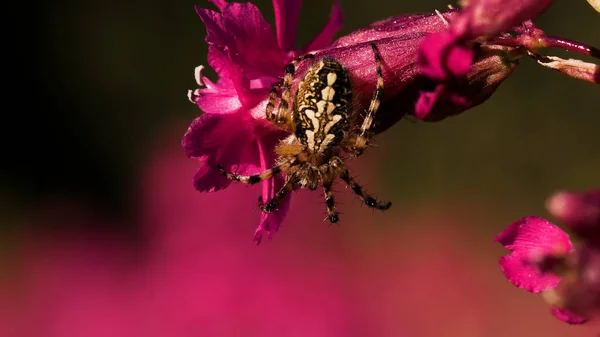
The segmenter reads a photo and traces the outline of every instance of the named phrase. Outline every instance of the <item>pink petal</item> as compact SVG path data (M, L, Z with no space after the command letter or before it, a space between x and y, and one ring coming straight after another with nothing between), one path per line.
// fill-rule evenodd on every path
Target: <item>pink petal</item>
M212 3L221 11L225 10L224 9L228 4L229 3L225 0L208 0Z
M291 194L288 194L281 202L276 210L270 213L264 213L262 214L260 223L255 232L254 240L257 244L261 243L263 234L267 234L269 238L278 230L286 215L289 209ZM275 132L263 137L258 141L261 165L261 169L264 170L271 168L275 163L275 154L274 149L276 145L286 134L281 132ZM283 185L285 180L281 174L262 182L262 199L266 202L272 199Z
M527 20L535 18L544 11L552 4L553 0L470 0L465 6L461 13L451 24L451 30L458 35L466 39L471 39L480 36L492 36L506 31L513 27L518 25Z
M203 164L200 168L194 175L193 180L193 184L196 189L201 192L214 192L225 189L230 185L232 181L223 177L222 173L215 167L211 165Z
M193 91L193 100L203 112L214 114L226 114L238 112L242 106L240 99L239 91L245 91L240 86L239 90L235 87L230 76L222 76L216 85L201 75L199 73L200 81L205 87ZM209 58L209 62L215 64L215 62L211 62L211 56L215 56L214 52Z
M499 262L502 270L508 280L514 285L519 288L525 289L530 292L537 293L555 288L561 282L561 277L551 273L540 273L539 268L537 268L528 261L513 255L508 255L500 258Z
M219 80L216 86L210 93L209 98L207 90L200 90L200 94L206 94L206 98L197 102L202 111L216 113L226 113L237 107L243 106L250 107L256 104L257 98L251 92L249 86L250 81L241 67L233 62L226 52L214 46L209 46L208 61L209 65L219 74Z
M533 216L528 216L514 222L494 239L515 254L532 256L541 251L544 253L553 254L559 253L566 254L572 250L572 245L568 235L558 227L554 225L545 219Z
M331 42L336 33L341 29L344 23L343 14L341 8L339 4L339 0L334 0L329 19L321 32L309 43L305 49L307 52L310 51L325 49L331 45Z
M511 255L504 256L500 260L501 267L508 280L516 286L535 293L553 288L560 282L560 278L548 272L542 274L534 264L541 261L545 257L564 256L573 249L568 234L546 220L538 217L529 216L514 222L494 239L511 251Z
M466 47L459 41L459 37L448 31L444 31L439 33L428 35L421 43L419 54L419 67L421 72L435 81L441 82L452 78L465 76L469 71L473 62L474 54L471 48Z
M443 105L446 106L450 105L457 109L463 110L468 108L472 105L472 101L470 101L464 96L457 92L453 92L446 84L437 84L433 92L424 91L420 91L418 100L415 105L414 117L422 120L435 121L440 120L452 114L449 109L445 109L441 114L430 114L435 110L439 111L441 109L436 109L436 105L439 106Z
M404 39L405 36L418 34L419 35L424 35L441 31L447 28L446 21L442 20L439 15L427 13L428 14L414 14L397 16L376 22L365 28L353 32L338 39L334 42L333 47L338 47L347 46L394 37ZM457 11L448 11L441 14L445 20L449 20L456 15Z
M261 243L263 235L267 234L269 239L278 230L289 210L291 199L291 193L280 202L278 209L270 213L262 213L260 223L255 232L254 240L257 244ZM281 177L276 177L267 182L263 183L263 198L267 195L274 195L284 183L284 179Z
M583 238L588 239L592 238L596 239L600 238L600 189L583 192L560 192L553 195L547 202L547 209L552 215L567 225Z
M300 0L273 0L273 4L275 15L277 38L280 48L286 51L295 49L296 36L302 1Z
M240 113L226 115L210 114L204 114L193 121L183 139L182 144L186 153L189 157L198 159L204 163L194 177L194 186L201 191L217 191L226 187L231 183L217 170L217 165L222 164L226 170L241 174L256 174L260 169L260 163L256 132L256 128L263 128L262 124L250 117L244 115L242 110Z
M551 309L551 314L560 320L570 324L581 324L586 322L587 318L578 315L566 309L560 308L553 306Z
M264 19L258 8L250 3L231 3L223 9L222 14L196 7L196 11L207 27L207 35L206 40L209 45L214 46L230 58L234 64L240 66L249 80L266 75L278 76L286 63L286 57L284 52L279 48L271 27Z

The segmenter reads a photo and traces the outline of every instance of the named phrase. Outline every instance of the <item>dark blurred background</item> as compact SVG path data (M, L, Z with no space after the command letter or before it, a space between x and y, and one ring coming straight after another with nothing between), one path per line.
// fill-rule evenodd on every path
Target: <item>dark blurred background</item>
M1 260L10 261L13 249L19 249L21 231L50 231L57 233L94 226L113 232L140 233L137 217L141 178L156 147L169 147L176 156L185 156L178 144L188 125L200 111L186 99L187 90L195 88L194 66L206 63L205 29L192 6L211 7L204 1L106 1L98 2L58 0L53 2L14 2L7 11L9 27L5 32L9 43L4 53L12 60L4 64L9 76L2 126L2 162L0 169L0 243L5 253ZM371 169L360 175L362 179L402 210L438 205L461 208L462 213L477 212L476 220L462 222L460 230L480 234L481 241L473 244L473 252L487 249L501 255L501 249L491 250L493 237L510 222L525 215L547 216L543 201L558 189L584 189L600 185L600 92L598 86L575 80L537 65L533 60L524 59L516 71L486 103L459 116L435 124L402 122L377 138L378 147L360 160ZM558 1L535 23L548 33L600 46L600 16L582 1ZM386 17L402 13L425 12L446 8L446 1L364 1L342 0L345 23L341 35ZM322 27L329 15L330 1L305 0L302 7L298 45L308 42ZM39 212L66 202L85 204L85 208L107 221L86 222L70 221L31 221ZM271 1L255 1L269 22L274 22ZM279 232L275 240L289 240L291 233ZM243 227L250 238L252 234L252 225ZM402 221L397 226L412 226ZM570 55L556 50L561 57Z

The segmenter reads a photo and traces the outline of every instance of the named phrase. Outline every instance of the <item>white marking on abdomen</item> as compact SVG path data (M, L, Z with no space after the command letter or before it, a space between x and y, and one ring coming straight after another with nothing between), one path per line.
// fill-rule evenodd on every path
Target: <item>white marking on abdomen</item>
M316 103L317 109L317 113L322 114L324 111L325 106L328 102L324 100L322 100Z
M331 134L327 134L320 144L319 149L320 152L324 151L325 149L328 145L335 137L335 135Z
M311 120L313 127L313 131L316 132L318 131L320 127L319 120L315 117L315 113L313 110L307 109L303 111L310 120Z
M328 86L332 86L335 82L337 78L337 74L332 72L331 72L327 74L327 84Z
M336 105L330 102L328 102L327 113L327 115L331 115L333 111L336 107Z
M306 134L308 147L312 150L314 150L315 143L314 142L314 132L311 130L306 130L305 133Z
M330 86L326 86L328 87L323 88L321 92L322 98L324 100L328 101L332 101L335 95L335 90Z
M342 119L342 116L340 115L335 115L331 118L333 119L327 123L324 128L324 133L327 134L328 134L329 130L338 122Z

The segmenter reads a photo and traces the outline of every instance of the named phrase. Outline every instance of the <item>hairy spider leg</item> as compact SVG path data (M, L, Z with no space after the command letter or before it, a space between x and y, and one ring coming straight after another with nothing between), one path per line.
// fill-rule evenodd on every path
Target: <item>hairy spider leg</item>
M281 79L273 84L270 91L269 96L268 102L266 106L266 112L265 110L267 120L274 122L274 117L273 112L275 108L275 104L278 97L278 92L281 87L283 83L283 79Z
M236 174L226 171L222 165L217 166L221 173L228 179L252 185L270 178L282 172L285 172L297 162L294 158L283 163L275 166L255 175L248 175L250 176Z
M381 65L381 56L376 45L372 43L371 45L374 55L376 67L377 78L376 89L371 100L369 108L361 126L359 134L355 141L352 151L355 156L360 156L368 145L368 142L372 135L370 131L371 127L372 127L374 118L379 108L384 92L384 83Z
M259 196L259 207L264 213L269 213L275 210L278 206L283 198L288 194L293 191L295 180L293 177L287 177L285 184L281 188L275 195L275 196L264 205L263 202L262 196Z
M339 219L338 213L335 206L335 202L334 195L332 190L333 182L333 178L326 176L322 176L322 182L327 210L329 221L332 223L337 223Z
M352 190L368 207L377 209L382 210L386 210L390 208L392 203L388 201L389 202L382 202L378 201L372 196L363 191L363 188L351 177L348 169L347 169L339 158L335 158L331 160L331 165L335 168L338 175Z
M314 58L314 54L307 54L299 57L290 62L285 68L285 72L282 85L283 87L282 95L276 115L273 118L274 122L277 126L284 125L289 128L291 128L292 123L290 107L291 95L290 93L297 64L306 59L310 59ZM270 94L269 101L273 96L273 89ZM275 89L274 100L277 96L277 89ZM274 101L272 107L271 109L274 109ZM269 109L269 104L267 104L267 109Z

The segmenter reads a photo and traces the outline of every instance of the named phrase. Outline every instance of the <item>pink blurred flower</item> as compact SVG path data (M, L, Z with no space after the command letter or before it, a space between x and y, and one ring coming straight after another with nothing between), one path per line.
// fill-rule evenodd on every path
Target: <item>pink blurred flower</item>
M541 65L561 72L573 77L595 83L600 83L600 71L597 65L576 60L564 60L556 57L537 54L541 48L556 47L600 58L600 51L595 48L561 38L548 36L541 30L534 26L530 20L538 16L552 4L553 0L511 0L507 1L495 0L471 0L462 2L463 7L458 14L451 18L446 30L427 36L422 43L419 52L419 66L422 73L438 83L434 90L423 92L417 103L416 116L421 119L439 120L453 114L442 111L436 111L436 105L447 103L463 106L463 110L473 105L471 95L459 87L461 82L470 82L472 75L483 71L478 65L479 61L491 55L498 56L490 69L496 69L497 74L489 84L495 87L511 73L503 70L502 63L516 65L519 58L528 54Z
M568 235L559 228L546 220L541 218L529 216L514 222L494 239L512 252L510 255L505 256L500 259L501 268L509 281L519 288L523 288L534 293L539 293L556 287L560 281L560 276L541 270L538 266L550 258L560 259L565 257L572 251L573 247Z
M83 201L74 197L67 205L51 202L24 215L23 222L38 228L52 228L51 234L39 232L21 236L19 252L4 255L0 267L0 336L47 337L163 337L167 336L322 337L436 337L450 334L463 337L528 337L537 334L547 337L597 337L595 332L585 327L574 333L565 326L548 324L546 315L535 312L536 305L527 298L516 296L494 276L495 267L486 262L495 254L487 247L473 254L473 242L479 242L479 234L463 226L475 226L472 202L457 216L457 205L440 206L428 202L407 205L401 212L372 216L355 207L348 208L344 229L322 226L319 205L309 193L297 193L295 201L299 207L290 210L288 239L275 241L263 249L255 249L244 232L238 230L240 220L259 215L256 206L242 202L254 194L251 188L233 187L214 195L197 193L188 183L194 168L169 141L174 133L155 141L162 145L143 166L144 170L135 199L140 204L129 223L118 223L104 214L80 211L87 208ZM100 228L136 228L125 236L122 232L93 230ZM355 169L361 175L373 168L361 165ZM351 205L351 195L341 195L339 200ZM511 315L517 323L508 325L503 318ZM60 231L58 225L66 221L69 226Z
M513 223L494 239L512 252L501 258L500 263L502 270L509 281L516 286L534 293L541 293L552 306L551 312L556 318L571 324L582 324L600 310L600 245L598 239L598 215L597 190L583 193L560 192L551 198L547 204L548 210L574 228L575 233L580 235L581 241L576 245L572 244L568 234L545 219L529 216Z
M597 241L600 248L600 189L596 189L583 192L573 192L565 191L554 194L547 202L547 208L551 214L573 230L578 235L588 241Z

